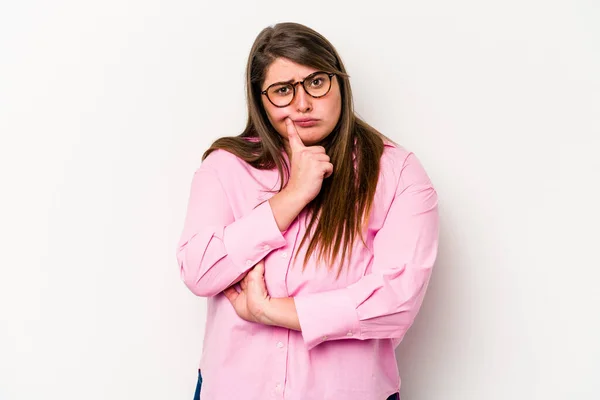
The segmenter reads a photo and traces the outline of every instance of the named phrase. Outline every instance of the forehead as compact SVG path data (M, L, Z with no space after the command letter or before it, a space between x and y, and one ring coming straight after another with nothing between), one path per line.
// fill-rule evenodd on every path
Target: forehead
M317 69L296 63L286 58L277 58L267 69L265 80L265 87L276 82L282 82L290 80L298 81L303 79L307 76L317 71Z

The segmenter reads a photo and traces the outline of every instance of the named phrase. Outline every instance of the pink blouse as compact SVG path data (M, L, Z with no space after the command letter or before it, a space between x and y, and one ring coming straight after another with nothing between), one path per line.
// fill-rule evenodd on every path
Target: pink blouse
M302 265L306 248L297 248L306 231L307 215L303 210L284 233L279 230L267 200L275 194L267 191L279 187L277 170L257 170L230 153L220 150L210 153L193 176L186 218L177 253L182 280L195 295L209 298L201 364L203 379L201 398L205 400L258 400L275 399L298 400L383 400L400 389L400 382L394 350L413 322L422 302L436 257L438 244L438 198L432 183L416 156L400 146L386 142L374 204L365 233L366 248L358 238L353 247L353 258L336 280L337 265L331 270L324 265L318 266L316 256L312 257L303 272ZM243 321L221 292L263 258L265 262L265 281L271 297L294 297L302 332Z

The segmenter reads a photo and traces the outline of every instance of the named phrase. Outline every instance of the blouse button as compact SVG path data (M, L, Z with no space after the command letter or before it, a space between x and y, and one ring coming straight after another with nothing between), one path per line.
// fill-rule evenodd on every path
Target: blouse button
M347 334L348 338L349 337L353 336L353 334L350 330Z
M246 262L246 266L248 266L248 267L252 265L252 261L251 260L247 260Z
M288 255L287 252L283 252L281 255L282 258L287 258Z

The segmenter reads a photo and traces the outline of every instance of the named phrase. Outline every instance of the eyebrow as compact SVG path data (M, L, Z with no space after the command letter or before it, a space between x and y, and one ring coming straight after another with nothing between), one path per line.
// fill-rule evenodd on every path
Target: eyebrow
M282 81L276 82L273 84L290 84L294 82L294 79L290 79L286 81Z
M294 82L294 81L295 80L291 79L287 81L282 81L276 82L266 85L265 90L271 86L275 85L290 84Z
M277 84L290 84L296 81L293 80L295 79L290 79L287 81L281 81L272 83L266 86L267 88L270 86ZM321 71L315 71L307 75L304 78L300 79L303 80L312 75Z

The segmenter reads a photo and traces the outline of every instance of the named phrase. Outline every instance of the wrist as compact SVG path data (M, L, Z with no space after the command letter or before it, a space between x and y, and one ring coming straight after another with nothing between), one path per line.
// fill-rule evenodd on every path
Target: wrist
M300 331L301 330L295 305L294 298L292 297L287 297L285 298L270 298L268 304L265 308L264 316L264 324L267 325L277 326Z
M301 212L307 203L293 190L288 188L284 188L278 193L269 199L269 202L277 225L281 232L285 232L295 219Z
M275 326L274 316L277 314L275 309L276 305L273 300L275 299L269 297L269 298L265 303L262 308L262 312L257 322L258 322L264 325Z
M304 198L297 190L293 189L287 186L279 193L287 205L298 213L311 201Z

